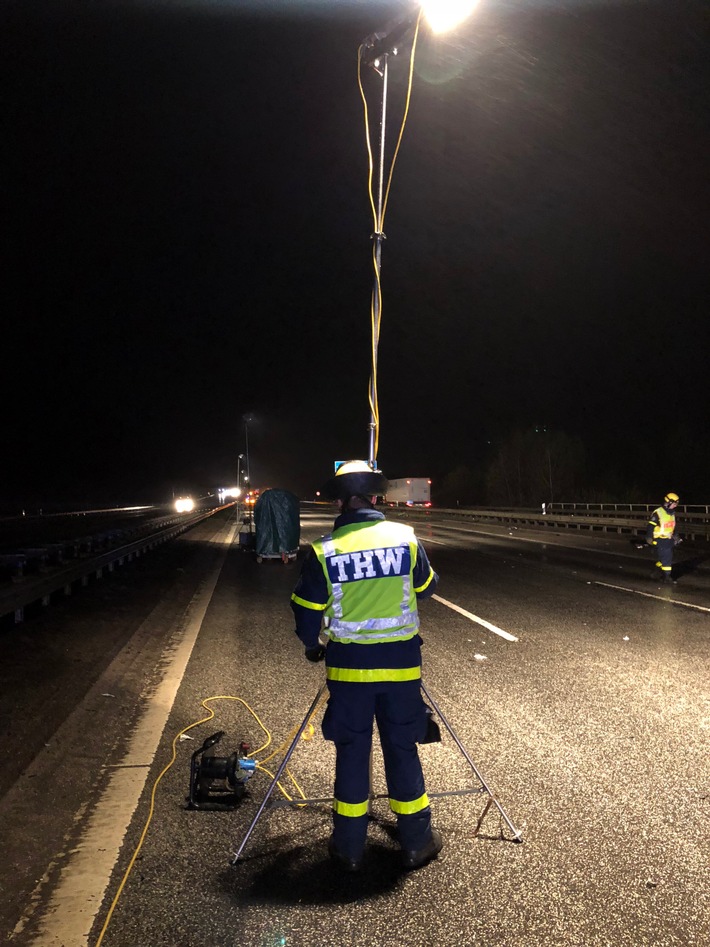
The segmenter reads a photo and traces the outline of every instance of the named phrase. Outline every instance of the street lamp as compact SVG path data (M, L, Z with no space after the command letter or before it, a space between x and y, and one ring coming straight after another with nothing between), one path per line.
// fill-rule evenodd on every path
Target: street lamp
M244 458L244 454L238 454L237 478L237 487L240 491L241 487L241 463Z
M249 423L254 421L254 417L251 412L247 412L243 416L245 436L246 466L246 471L245 482L250 482L250 467L249 454L248 431L248 427Z
M470 15L478 0L431 0L413 5L412 9L365 39L358 49L358 78L361 64L370 65L382 80L380 111L380 129L377 202L373 199L372 188L374 165L370 143L367 101L361 83L360 88L364 106L369 160L369 191L374 224L373 237L373 258L374 281L371 299L372 363L369 391L370 418L369 429L369 464L375 470L379 436L379 413L377 383L377 366L382 304L381 287L381 256L384 233L384 220L394 166L401 142L409 106L416 44L422 16L426 18L433 32L442 33L455 27ZM412 47L410 62L409 81L404 118L390 168L386 191L384 189L384 167L389 59L410 42Z

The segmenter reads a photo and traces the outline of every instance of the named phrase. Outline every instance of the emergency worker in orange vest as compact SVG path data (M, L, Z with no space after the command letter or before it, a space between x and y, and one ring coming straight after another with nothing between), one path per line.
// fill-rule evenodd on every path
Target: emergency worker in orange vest
M664 497L663 505L656 509L651 516L647 526L646 542L656 548L658 556L656 566L660 568L664 582L669 583L673 582L672 571L673 548L682 540L676 534L676 524L675 511L679 502L679 497L676 493L670 492Z
M404 869L417 869L437 856L443 845L439 832L431 826L431 814L416 743L436 741L439 732L421 695L421 646L417 600L431 596L439 580L413 530L402 523L388 521L375 507L376 497L386 493L388 482L382 473L363 461L350 461L340 466L321 492L338 503L339 513L332 532L313 543L290 601L308 661L325 660L329 699L322 725L323 736L336 744L336 767L333 806L333 832L329 842L329 855L342 870L355 873L362 865L367 835L373 723L376 719L383 754L390 808L395 812ZM327 647L322 646L320 635L327 637Z

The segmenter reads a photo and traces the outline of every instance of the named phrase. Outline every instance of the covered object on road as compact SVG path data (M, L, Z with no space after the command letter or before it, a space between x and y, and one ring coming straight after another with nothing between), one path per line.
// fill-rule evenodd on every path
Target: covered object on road
M267 489L259 498L254 509L254 518L256 534L255 550L258 561L268 558L278 558L284 561L296 558L300 540L300 501L294 494L286 490L276 489Z

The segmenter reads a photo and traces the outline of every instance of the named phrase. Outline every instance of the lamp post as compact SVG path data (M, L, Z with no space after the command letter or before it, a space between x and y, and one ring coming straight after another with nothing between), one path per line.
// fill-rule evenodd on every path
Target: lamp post
M237 486L238 490L241 490L241 463L244 458L244 454L238 454L237 477Z
M248 412L243 415L245 438L246 470L245 482L250 482L250 461L248 435L248 424L254 420L252 412Z
M382 304L381 291L381 264L384 218L387 196L384 191L384 171L389 61L405 45L416 40L422 14L426 17L433 33L441 33L453 28L464 20L472 11L479 0L430 0L412 5L412 9L365 39L359 48L359 62L372 67L382 80L380 102L380 129L377 180L377 196L376 203L371 197L374 222L373 243L373 261L374 277L371 304L372 340L372 370L369 386L369 400L370 410L368 463L375 470L379 433L379 415L377 385L378 352ZM370 150L368 132L368 151ZM396 150L392 166L397 154Z

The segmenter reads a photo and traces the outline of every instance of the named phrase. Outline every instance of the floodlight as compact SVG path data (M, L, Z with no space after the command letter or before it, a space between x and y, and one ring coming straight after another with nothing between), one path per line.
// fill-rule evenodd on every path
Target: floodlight
M442 33L454 28L462 22L470 15L477 4L478 0L429 0L421 3L421 7L433 33Z

